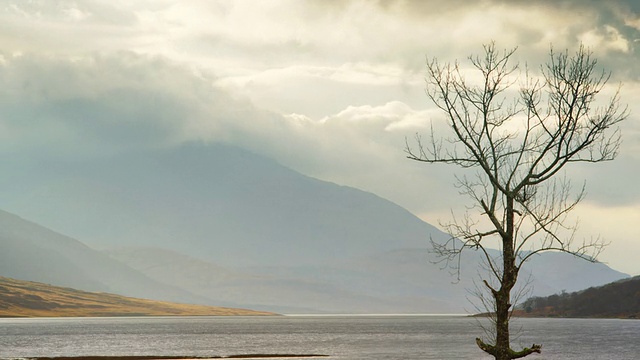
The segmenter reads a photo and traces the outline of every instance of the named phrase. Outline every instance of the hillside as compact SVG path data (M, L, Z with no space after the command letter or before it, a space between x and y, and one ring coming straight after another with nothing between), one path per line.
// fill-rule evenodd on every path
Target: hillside
M0 317L91 317L124 316L225 316L276 315L272 313L241 309L182 304L133 298L107 293L94 293L53 286L41 283L17 280L0 276Z
M77 240L61 234L5 211L0 211L0 276L40 282L89 291L121 294L134 297L176 302L214 305L235 306L235 304L224 304L194 295L174 285L162 284L111 258Z
M520 305L515 315L520 316L551 317L583 317L606 318L640 318L640 275L632 278L618 281L597 287L592 287L582 291L558 294L546 297L536 297L530 298Z

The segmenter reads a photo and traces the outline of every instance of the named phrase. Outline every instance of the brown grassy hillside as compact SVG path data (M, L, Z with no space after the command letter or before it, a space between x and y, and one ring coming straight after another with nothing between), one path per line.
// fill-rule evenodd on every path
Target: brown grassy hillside
M242 309L182 304L132 298L106 293L94 293L53 286L41 283L17 280L0 276L0 317L90 317L113 316L222 316L276 315L272 313Z

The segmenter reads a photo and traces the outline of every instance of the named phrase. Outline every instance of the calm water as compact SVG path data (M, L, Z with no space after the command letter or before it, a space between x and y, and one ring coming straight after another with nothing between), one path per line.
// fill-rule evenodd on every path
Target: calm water
M166 355L211 356L257 353L313 353L330 355L332 359L488 359L475 345L474 338L482 333L474 319L462 317L404 316L368 316L364 317L332 316L290 316L284 317L215 317L48 319L0 319L0 358L11 358L45 356L114 355ZM519 319L516 323L523 327L518 342L529 346L534 342L543 344L543 355L533 355L527 359L640 359L640 320L533 319Z

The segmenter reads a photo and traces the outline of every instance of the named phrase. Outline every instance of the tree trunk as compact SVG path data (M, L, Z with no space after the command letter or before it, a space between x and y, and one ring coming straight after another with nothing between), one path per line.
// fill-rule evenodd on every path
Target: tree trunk
M506 218L506 224L505 233L502 238L503 252L503 271L500 289L494 294L496 305L496 341L495 348L496 352L494 356L496 360L511 360L510 336L509 327L510 293L515 284L517 279L517 270L515 266L515 257L513 245L514 229L514 201L512 196L507 196L505 212Z
M510 301L510 293L511 289L503 286L499 291L495 293L496 309L496 343L494 349L495 353L493 354L496 360L508 360L512 359L511 354L509 324L509 310L511 306ZM505 278L507 272L505 270Z
M510 360L516 358L514 352L510 346L509 318L511 305L510 300L511 291L515 285L517 280L518 270L515 264L515 254L513 238L514 236L514 198L508 195L505 208L506 222L505 230L502 237L503 271L500 281L500 288L496 291L492 289L492 294L495 301L495 310L496 342L494 346L487 345L477 339L477 342L481 349L490 354L497 360Z

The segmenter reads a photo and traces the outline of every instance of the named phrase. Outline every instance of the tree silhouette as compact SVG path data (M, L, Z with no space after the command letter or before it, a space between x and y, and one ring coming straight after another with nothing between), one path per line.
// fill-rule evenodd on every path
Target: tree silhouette
M609 78L608 73L595 71L597 62L590 51L581 46L575 54L550 52L549 60L536 76L511 61L516 50L498 51L492 43L484 46L484 56L470 56L472 72L465 71L457 62L442 64L434 57L427 62L427 95L445 115L450 137L441 140L434 133L433 127L427 140L417 134L413 142L407 141L406 152L409 159L429 163L443 163L474 171L456 177L456 184L462 194L470 197L472 203L463 217L444 225L452 238L444 243L433 243L435 252L452 266L459 267L461 254L468 249L480 251L484 256L488 270L482 281L492 300L493 345L476 338L479 347L499 360L520 358L541 350L540 344L518 351L511 350L509 324L512 309L512 293L522 266L530 258L543 251L563 251L593 262L606 244L599 238L579 242L575 241L576 224L566 224L567 215L584 197L584 185L575 191L562 170L571 163L612 161L616 156L620 143L620 132L616 125L628 116L627 109L619 105L619 88L607 102L600 103L596 98L603 90ZM493 245L500 248L500 257L494 257L486 249Z

